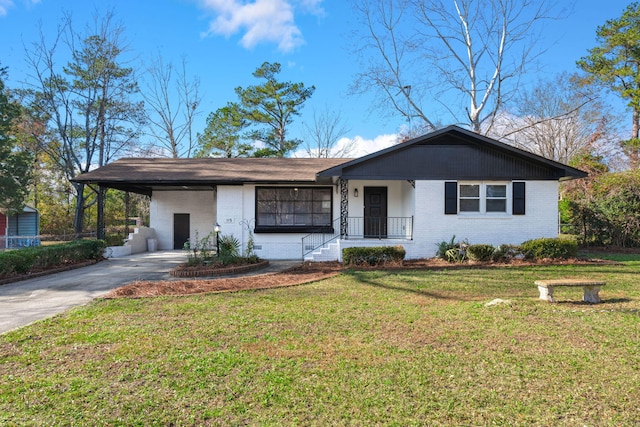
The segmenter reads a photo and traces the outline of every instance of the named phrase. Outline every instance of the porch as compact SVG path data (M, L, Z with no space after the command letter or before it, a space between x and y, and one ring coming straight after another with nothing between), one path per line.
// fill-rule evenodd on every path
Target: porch
M409 217L354 217L338 218L333 221L332 227L333 233L310 233L302 238L302 259L307 260L319 261L336 260L341 259L340 252L341 248L340 241L349 241L348 246L354 246L356 242L365 246L376 245L388 245L403 241L413 241L413 216ZM388 242L379 242L383 240Z

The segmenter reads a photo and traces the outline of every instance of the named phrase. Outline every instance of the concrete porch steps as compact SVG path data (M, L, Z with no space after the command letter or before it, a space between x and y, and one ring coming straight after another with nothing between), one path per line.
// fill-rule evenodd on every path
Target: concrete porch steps
M329 261L335 261L339 260L340 256L340 244L337 242L333 242L305 256L304 261L318 262Z

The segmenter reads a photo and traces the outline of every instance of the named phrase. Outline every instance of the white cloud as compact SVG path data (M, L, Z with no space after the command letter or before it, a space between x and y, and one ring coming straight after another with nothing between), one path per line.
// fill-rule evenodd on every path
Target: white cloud
M14 7L15 5L14 0L0 0L0 16L6 16L8 12L8 10ZM35 5L39 4L42 0L23 0L23 3L27 6L25 7L30 8Z
M0 0L0 16L6 16L7 14L8 9L13 7L14 5L13 1L11 0Z
M356 136L352 138L344 137L338 140L332 149L330 157L334 157L338 153L345 152L348 146L348 158L358 158L395 145L398 141L398 135L394 134L383 134L371 139L366 139L360 136ZM310 156L305 149L302 148L292 153L291 157L298 158L305 158Z
M216 34L229 37L238 33L243 33L240 43L243 47L250 49L261 43L277 43L279 51L288 52L305 43L301 32L295 22L294 11L297 6L304 12L321 16L325 12L320 6L321 0L256 0L247 2L243 0L200 0L201 6L215 16L209 26L208 34Z
M343 138L339 140L334 148L338 150L343 148L345 144L353 144L350 153L350 157L356 158L387 148L396 144L398 140L398 135L394 134L385 134L374 137L374 139L366 139L360 136L357 136L352 139L347 138Z

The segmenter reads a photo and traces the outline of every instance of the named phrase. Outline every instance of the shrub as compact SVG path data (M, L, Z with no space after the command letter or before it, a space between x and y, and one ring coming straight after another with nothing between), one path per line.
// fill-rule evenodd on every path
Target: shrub
M577 254L578 245L574 239L566 238L542 238L538 239L535 239L524 242L520 245L520 249L526 259L565 259L573 257Z
M510 261L521 254L520 248L518 246L506 244L501 244L495 248L491 258L495 262L506 262Z
M469 245L467 241L459 242L455 242L455 234L450 241L443 241L437 245L438 249L436 256L445 260L449 262L463 262L466 258L466 249Z
M220 258L223 264L226 265L235 263L235 260L240 257L240 243L238 239L232 235L227 235L221 236L219 242Z
M46 269L50 267L67 263L89 260L94 260L101 259L106 245L104 241L100 240L80 240L58 245L35 247L0 253L0 275L7 275L15 273L19 274L23 274L36 269Z
M8 275L13 273L22 274L29 272L32 268L35 261L34 252L30 249L24 249L1 253L0 256L0 275Z
M203 238L200 241L198 232L196 229L194 242L186 241L183 248L187 253L187 265L192 266L201 265L212 260L212 252L214 235L213 231Z
M116 233L112 233L110 234L106 234L105 239L107 246L123 246L126 239L127 238L123 235L125 234Z
M473 261L487 261L491 260L494 253L495 249L492 245L488 244L476 244L470 245L466 248L466 254L469 259Z
M357 247L345 248L342 252L344 266L372 265L384 265L390 263L401 264L405 257L406 253L405 249L399 245L397 246L363 247Z

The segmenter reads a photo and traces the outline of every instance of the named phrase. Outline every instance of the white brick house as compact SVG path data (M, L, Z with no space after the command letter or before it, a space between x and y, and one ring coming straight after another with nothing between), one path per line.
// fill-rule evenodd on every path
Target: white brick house
M78 177L77 181L151 195L151 227L155 229L159 249L180 249L187 239L203 238L219 223L223 235L233 234L245 247L250 231L254 234L257 255L267 259L313 258L317 260L338 259L342 248L354 246L403 245L409 258L431 257L436 253L437 243L452 237L472 243L517 244L532 238L556 236L558 227L558 186L560 180L584 177L586 173L454 126L443 129L357 159L260 159L248 158L226 159L123 159Z

